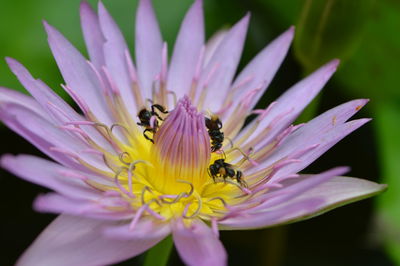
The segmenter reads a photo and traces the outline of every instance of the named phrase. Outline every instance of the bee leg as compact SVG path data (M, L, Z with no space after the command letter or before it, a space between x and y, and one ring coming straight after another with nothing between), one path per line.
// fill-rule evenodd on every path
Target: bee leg
M154 145L154 140L147 135L146 132L152 132L152 129L145 129L143 132L143 136L148 140L152 142Z
M155 111L154 108L158 109L159 111L165 114L169 113L168 112L164 107L158 104L153 104L151 107L153 113Z

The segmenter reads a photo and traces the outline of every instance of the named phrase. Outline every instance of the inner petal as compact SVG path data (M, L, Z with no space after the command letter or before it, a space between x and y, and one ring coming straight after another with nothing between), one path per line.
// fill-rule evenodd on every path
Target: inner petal
M198 112L196 108L191 103L188 97L184 96L177 104L175 109L171 111L154 136L154 145L152 145L151 153L154 159L153 163L154 167L149 178L154 187L161 192L168 194L177 194L189 190L188 182L191 183L196 191L200 191L205 182L209 181L209 177L207 171L210 161L210 139L206 128L204 115Z

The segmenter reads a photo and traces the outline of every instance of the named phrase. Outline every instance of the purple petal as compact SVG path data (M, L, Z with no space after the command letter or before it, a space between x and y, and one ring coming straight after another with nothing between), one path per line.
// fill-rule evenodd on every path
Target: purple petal
M256 214L243 215L220 222L225 229L250 229L267 227L285 223L289 223L306 219L316 216L335 208L366 198L370 197L379 193L386 189L386 185L382 185L369 181L355 178L345 177L335 177L330 180L322 183L294 198L282 204L260 211Z
M90 201L88 200L67 197L56 193L48 193L37 196L33 204L34 209L39 212L49 213L64 214L104 220L114 220L119 221L133 218L134 214L131 209L121 209L124 207L121 201L117 199L111 203L111 199L99 196L97 200ZM120 208L120 211L116 211L106 208L110 206ZM102 198L104 202L101 202Z
M104 227L113 223L64 215L61 215L52 222L41 234L17 262L18 266L31 265L55 265L59 266L76 265L108 265L120 262L137 255L143 252L159 242L162 238L146 238L138 240L112 240L101 235Z
M276 103L272 108L270 112L265 118L261 120L259 125L252 135L248 140L249 141L256 136L258 136L264 132L268 132L264 139L259 145L262 145L269 142L284 129L288 127L301 112L319 92L323 87L335 71L339 61L337 60L333 60L316 71L295 85L282 95L278 99ZM256 119L246 127L240 134L241 135L245 134L258 120ZM269 130L266 129L272 122L279 118L279 123L277 123Z
M26 122L20 116L19 118L9 109L20 108L24 108L24 107L12 104L8 104L6 105L0 105L0 118L4 124L30 142L37 147L37 148L50 157L60 163L78 170L85 171L84 167L74 161L73 159L66 155L52 150L51 149L55 145L49 141L46 137L46 135L43 136L35 134L31 129L26 127ZM40 117L33 113L28 109L25 108L24 111L25 112L32 116L35 116L39 119L44 123L48 123L46 120Z
M25 106L25 107L30 109L30 110L38 115L42 116L44 118L49 119L48 115L40 105L31 97L17 91L1 87L0 88L0 105L5 104L5 105L9 104L13 104Z
M91 7L90 4L85 1L84 0L81 4L80 8L81 24L85 41L91 61L97 69L101 69L101 67L105 65L105 61L103 53L103 45L105 40L100 28L98 16Z
M234 93L233 101L230 110L233 111L238 103L237 99L241 99L249 90L258 89L260 90L254 95L252 100L248 106L248 110L251 110L265 91L271 82L286 55L294 36L294 27L290 27L287 31L282 34L261 51L245 68L238 76L231 88L235 88L239 87ZM241 87L239 85L248 79L251 80ZM226 117L230 117L228 113Z
M21 83L48 113L45 117L47 117L49 113L52 121L58 126L64 126L66 122L77 121L82 121L86 120L72 108L60 97L42 82L34 79L25 67L17 61L11 58L6 58L8 65ZM108 142L94 128L86 126L82 130L89 135L92 140L102 147L108 150L112 150L112 148ZM23 101L23 106L27 107L31 106L27 101ZM32 105L36 106L36 102ZM57 109L54 108L55 105Z
M300 162L288 165L279 170L274 177L271 178L271 181L275 182L293 173L296 173L302 170L309 165L315 160L346 136L354 131L366 123L370 121L370 119L358 119L346 123L336 127L327 133L316 136L314 143L318 143L319 146L306 153L298 158ZM303 145L307 145L307 143L303 143Z
M359 99L342 104L325 112L307 123L289 135L266 160L263 160L257 167L253 167L252 170L253 171L269 166L273 163L294 153L305 149L314 145L319 145L314 152L317 151L324 152L335 144L348 134L349 134L357 128L342 125L346 121L363 107L368 101L364 99ZM366 122L362 120L359 126ZM329 147L325 145L329 143ZM311 163L307 161L306 163Z
M173 227L173 237L175 245L180 256L187 265L196 266L204 266L209 265L218 266L227 264L227 257L226 252L222 244L209 227L199 220L194 220L189 228L184 225L182 220L178 220Z
M74 198L91 199L99 198L99 191L96 190L87 185L84 181L77 178L67 178L60 173L69 169L60 165L38 157L27 155L20 155L16 156L10 155L3 155L0 160L0 165L4 168L16 175L30 182L49 188L67 196L72 194Z
M142 92L145 99L151 98L152 86L155 76L159 74L161 70L161 59L163 43L161 35L151 2L150 0L140 0L137 12L136 19L135 49L136 54L137 70Z
M218 111L221 107L225 98L237 68L243 48L248 26L250 15L247 15L235 25L231 29L226 35L223 41L219 45L207 66L206 66L201 75L199 82L198 90L202 91L206 88L208 92L204 104L204 109L210 109L213 111ZM214 70L216 72L211 75Z
M53 148L59 148L71 154L72 157L78 157L93 166L106 171L109 169L104 164L102 157L96 154L82 152L90 147L77 137L72 135L39 116L33 113L28 109L22 106L8 104L7 106L2 106L2 119L8 126L19 134L26 138L34 145L50 156L57 160L59 157L54 155ZM79 164L72 164L81 170L84 166L76 166ZM65 162L62 159L60 163Z
M137 111L132 90L133 83L130 78L126 57L128 52L130 58L128 47L122 34L114 20L101 2L99 2L99 11L100 25L106 41L103 47L107 70L111 74L113 83L115 83L121 94L122 99L128 111L132 117L136 117Z
M96 75L85 59L76 49L76 48L63 37L61 33L51 26L45 23L45 27L48 34L48 41L59 68L68 86L73 90L76 95L82 99L98 120L105 124L109 125L113 124L113 119L107 110L107 106L102 95L102 88Z
M213 34L206 44L204 58L204 62L203 67L207 66L213 56L214 56L215 52L223 40L224 40L230 29L229 28L227 29L223 28L225 29L222 29Z
M142 218L135 224L135 228L131 229L129 224L114 226L105 228L104 233L106 236L112 238L112 239L129 240L139 239L152 237L153 238L163 238L170 234L171 230L170 225L164 222L149 218Z
M178 99L187 94L191 86L196 69L201 50L204 44L204 26L203 15L202 0L197 0L192 6L186 15L183 22L175 45L168 75L167 86L167 90L174 91Z

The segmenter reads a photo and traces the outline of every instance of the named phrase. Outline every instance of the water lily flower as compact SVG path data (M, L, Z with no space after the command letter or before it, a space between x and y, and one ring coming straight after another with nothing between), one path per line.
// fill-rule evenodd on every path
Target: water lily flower
M226 265L227 254L218 236L219 230L235 230L263 228L305 219L342 205L380 193L386 186L360 179L340 176L348 171L348 167L339 167L314 175L298 174L306 167L341 139L366 123L369 119L348 120L368 102L364 99L353 100L336 107L301 125L293 125L294 120L323 87L337 68L339 60L333 60L293 86L265 109L252 110L265 91L286 55L294 34L293 26L274 40L236 76L250 16L246 16L228 30L219 33L205 44L202 1L195 0L184 19L169 63L167 45L163 42L150 0L140 0L136 17L135 62L117 25L100 1L97 14L86 2L82 2L80 11L83 32L90 59L86 59L60 32L45 22L50 48L66 83L63 87L81 109L76 112L43 82L35 78L16 60L7 58L8 65L32 97L4 88L0 90L0 117L7 126L32 143L53 161L28 155L4 155L1 159L1 166L28 181L47 187L54 191L37 197L34 203L35 210L60 214L40 235L18 261L18 265L106 265L122 261L144 252L171 234L180 257L187 265ZM252 114L257 117L245 126L245 119Z

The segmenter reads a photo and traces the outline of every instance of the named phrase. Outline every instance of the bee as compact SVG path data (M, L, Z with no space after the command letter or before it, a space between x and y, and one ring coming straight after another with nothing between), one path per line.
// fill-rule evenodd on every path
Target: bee
M143 136L148 140L154 143L154 140L145 133L147 132L156 133L159 125L158 120L163 121L163 120L160 116L156 111L156 109L160 112L167 115L168 111L161 105L157 104L153 104L152 106L151 104L151 111L144 108L138 113L138 117L140 121L136 124L145 128L143 132ZM150 121L153 116L157 117L154 121L153 125L151 125Z
M233 165L230 164L225 162L225 159L216 159L213 164L210 165L208 169L209 174L213 179L215 183L216 178L221 178L221 176L224 180L224 181L228 178L232 179L236 177L236 180L241 186L246 187L248 186L242 178L243 174L241 171L237 170L236 171L233 169Z
M224 134L221 130L222 126L222 123L217 115L213 115L209 118L205 117L205 122L211 142L211 152L213 152L217 151L222 148L222 146L224 139Z

